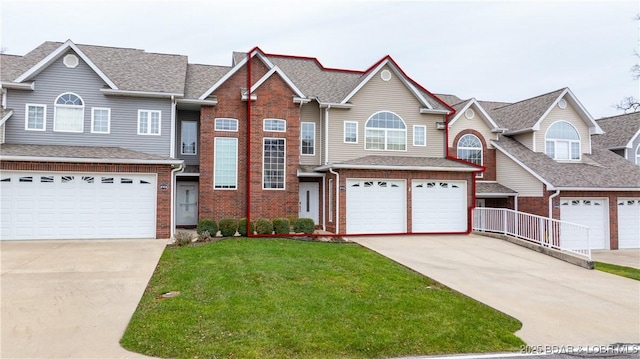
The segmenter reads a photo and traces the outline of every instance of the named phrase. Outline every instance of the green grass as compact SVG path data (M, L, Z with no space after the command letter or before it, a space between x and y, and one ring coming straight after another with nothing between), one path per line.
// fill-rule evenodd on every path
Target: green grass
M635 268L623 266L600 262L595 262L595 269L602 271L636 280L640 281L640 270Z
M513 334L522 326L517 320L438 284L373 252L354 244L319 243L280 239L241 239L224 240L197 247L172 248L165 251L121 342L125 348L152 356L178 358L372 358L449 353L515 351L524 343ZM182 295L167 299L156 299L161 293L179 290Z

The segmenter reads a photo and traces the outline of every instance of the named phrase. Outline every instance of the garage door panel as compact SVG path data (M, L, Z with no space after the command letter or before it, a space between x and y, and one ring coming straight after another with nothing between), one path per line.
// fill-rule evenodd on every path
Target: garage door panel
M424 180L414 180L412 183L412 224L413 232L463 232L467 230L468 226L466 181Z
M618 218L618 247L621 249L640 248L640 198L626 198L617 200Z
M401 233L406 232L406 188L404 180L366 179L360 180L348 179L346 201L347 233Z
M103 238L155 238L156 208L156 174L126 174L58 173L7 172L3 173L0 183L2 239L44 239Z
M560 212L561 220L590 227L590 241L591 249L607 249L608 227L608 208L606 199L581 198L571 199L562 198L560 202ZM586 249L586 244L581 231L574 230L569 226L564 226L561 235L561 247L572 249Z

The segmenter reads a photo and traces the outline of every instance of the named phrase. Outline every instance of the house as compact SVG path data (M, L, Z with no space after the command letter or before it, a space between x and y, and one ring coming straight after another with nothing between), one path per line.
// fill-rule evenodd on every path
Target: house
M633 163L640 166L640 112L631 113L604 118L596 120L598 124L603 130L605 134L598 136L593 136L592 140L599 146L606 148L623 157Z
M447 156L446 122L453 109L407 76L390 56L382 59L363 72L324 68L316 59L267 54L257 48L247 53L234 53L231 67L188 63L186 56L150 53L141 50L66 43L46 42L24 56L2 55L2 143L0 147L2 239L109 238L168 238L176 226L195 225L199 218L248 217L252 219L296 216L312 218L321 229L340 234L381 233L464 233L470 231L470 210L473 206L475 173L481 168Z
M566 88L514 103L462 100L452 95L440 96L458 111L448 124L450 152L460 158L487 167L484 172L477 176L477 206L502 207L590 226L590 237L592 248L610 249L627 248L640 248L640 169L597 143L596 138L604 138L600 122L593 119L570 90Z

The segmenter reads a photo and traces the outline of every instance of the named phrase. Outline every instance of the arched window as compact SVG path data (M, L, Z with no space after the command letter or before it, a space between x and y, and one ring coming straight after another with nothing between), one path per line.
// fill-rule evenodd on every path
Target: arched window
M478 137L472 134L464 134L459 140L457 144L457 157L459 158L478 165L483 165L483 158L482 154L483 152L482 143ZM475 177L482 177L482 172L478 172Z
M403 120L395 114L391 112L378 112L369 118L365 125L365 149L370 150L378 150L401 151L406 150L406 126Z
M63 93L56 99L54 109L54 131L69 132L83 132L84 118L84 102L80 97L72 93Z
M637 165L640 165L640 145L639 145L636 150L636 156L635 161Z
M557 160L579 160L581 152L580 138L576 129L570 123L563 121L555 123L549 127L545 136L545 152L547 156Z

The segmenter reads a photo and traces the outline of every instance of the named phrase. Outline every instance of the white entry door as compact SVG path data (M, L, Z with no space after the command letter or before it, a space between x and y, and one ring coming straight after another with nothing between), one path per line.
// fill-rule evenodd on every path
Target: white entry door
M319 184L316 182L299 182L299 218L309 218L313 219L315 224L319 224Z
M176 225L187 226L196 225L198 221L198 182L177 182L176 188L177 192L176 221Z
M618 249L635 248L640 248L640 198L629 198L625 199L617 199L618 219Z

